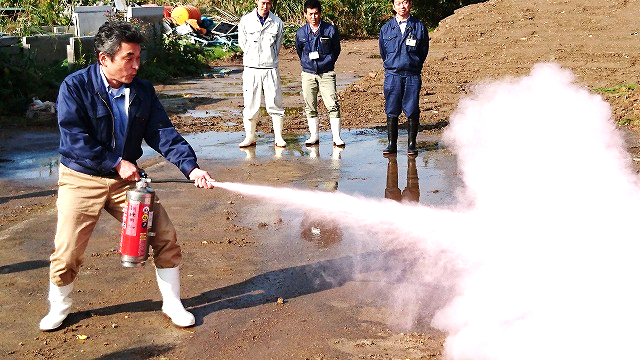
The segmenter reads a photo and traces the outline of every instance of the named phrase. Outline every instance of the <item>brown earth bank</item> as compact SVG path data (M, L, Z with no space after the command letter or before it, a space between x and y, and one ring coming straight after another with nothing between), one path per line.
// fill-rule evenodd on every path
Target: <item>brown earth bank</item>
M37 330L37 323L46 312L47 269L55 223L55 192L50 185L17 181L0 182L0 329L0 357L14 359L440 359L446 335L429 327L429 313L422 314L415 323L403 324L402 304L389 304L381 289L368 285L384 267L348 277L337 274L327 281L328 269L352 269L355 259L332 250L330 238L326 244L288 244L281 234L287 229L286 214L242 196L222 191L204 191L187 186L156 185L179 231L185 258L182 270L184 304L195 313L199 323L193 329L175 329L160 314L160 299L150 266L136 270L122 269L116 251L117 223L102 218L86 253L74 296L74 310L60 331L43 333ZM421 136L437 136L460 100L478 82L526 75L537 62L555 62L575 73L577 83L592 89L615 88L625 84L637 84L640 70L639 0L536 0L532 1L494 0L462 8L441 23L431 35L430 52L423 73ZM239 62L215 64L217 70L206 77L156 86L176 125L183 132L242 131ZM384 126L381 66L376 39L346 41L337 67L344 127L354 129ZM207 161L201 164L218 178L247 183L318 188L332 175L331 163L265 161ZM284 49L280 62L287 110L286 131L301 133L307 130L299 90L299 67L295 53ZM637 121L640 117L639 91L630 86L602 94L612 106L612 121L629 125L619 127L627 135L630 154L637 155ZM144 168L164 177L180 177L175 167L158 160L149 160ZM262 115L259 131L270 132L270 122ZM190 111L211 112L211 116L190 116L183 113ZM381 256L373 251L368 256Z

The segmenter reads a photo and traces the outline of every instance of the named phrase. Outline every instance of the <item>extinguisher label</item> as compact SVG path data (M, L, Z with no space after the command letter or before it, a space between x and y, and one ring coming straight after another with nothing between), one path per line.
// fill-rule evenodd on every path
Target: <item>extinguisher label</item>
M130 201L128 205L127 212L126 217L127 215L125 234L131 236L136 236L140 204L140 202L136 201Z
M143 229L147 229L150 218L149 210L150 210L148 206L144 206L142 209L141 226Z

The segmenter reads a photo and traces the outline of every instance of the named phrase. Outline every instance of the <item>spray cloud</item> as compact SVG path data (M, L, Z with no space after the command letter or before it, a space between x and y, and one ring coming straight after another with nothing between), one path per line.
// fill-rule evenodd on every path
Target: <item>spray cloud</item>
M404 276L398 297L409 310L427 301L435 312L431 325L447 332L444 358L455 360L576 359L627 358L635 353L635 325L640 322L640 291L636 291L638 266L635 222L639 217L640 194L637 180L631 169L622 136L615 129L608 104L598 96L575 84L573 74L555 64L536 64L529 76L479 84L459 105L444 135L445 142L457 154L465 187L455 211L353 197L338 193L326 193L222 183L218 187L283 202L295 207L308 207L311 203L318 209L331 209L331 215L344 226L378 229L383 244L399 247L411 247L420 260ZM433 291L444 291L436 297Z
M435 316L433 324L447 332L446 353L449 359L571 359L625 358L636 352L632 347L635 324L640 320L638 307L639 293L634 278L637 273L635 220L638 216L639 195L635 176L630 168L622 137L615 129L608 104L598 96L575 84L572 73L554 64L536 64L529 76L479 85L468 98L462 100L444 137L458 155L466 189L467 203L471 203L469 227L474 232L454 240L461 254L475 265L459 284L459 295Z

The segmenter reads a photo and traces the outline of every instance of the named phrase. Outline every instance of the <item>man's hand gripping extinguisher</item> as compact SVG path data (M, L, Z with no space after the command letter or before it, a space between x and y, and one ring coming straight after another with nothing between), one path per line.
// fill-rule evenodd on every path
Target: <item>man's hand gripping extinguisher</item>
M140 169L141 178L135 185L135 187L127 191L124 207L119 251L121 255L121 262L124 267L137 267L144 266L149 254L149 238L155 235L152 230L153 208L155 197L155 193L150 185L151 179L149 179L144 171Z

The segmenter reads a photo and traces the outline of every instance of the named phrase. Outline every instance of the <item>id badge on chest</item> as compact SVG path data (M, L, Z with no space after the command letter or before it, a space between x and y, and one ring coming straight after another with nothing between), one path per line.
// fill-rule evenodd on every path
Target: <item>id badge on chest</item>
M414 38L407 38L406 43L407 46L415 47L416 45L416 39Z
M319 57L319 53L316 51L312 52L309 53L309 58L312 60L318 59Z

